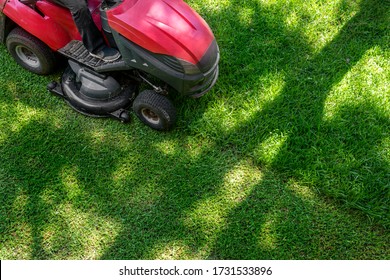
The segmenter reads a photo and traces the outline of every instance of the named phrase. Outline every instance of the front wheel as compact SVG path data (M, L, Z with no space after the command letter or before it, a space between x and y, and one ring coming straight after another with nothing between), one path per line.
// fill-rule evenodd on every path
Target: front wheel
M34 73L42 75L50 74L55 68L56 64L55 56L51 49L47 46L41 41L21 28L17 27L11 31L7 37L6 41L6 45L8 50L18 64L24 68Z
M151 90L145 90L139 94L136 98L133 103L133 110L140 120L145 124L154 129L162 131L167 131L171 129L174 125L176 121L176 110L171 101L166 97Z

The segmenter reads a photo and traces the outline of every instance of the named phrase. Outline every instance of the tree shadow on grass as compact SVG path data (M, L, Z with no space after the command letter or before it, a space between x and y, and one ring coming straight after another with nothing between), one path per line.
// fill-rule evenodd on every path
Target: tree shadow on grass
M94 133L89 130L84 130L67 122L57 127L51 120L31 120L1 144L3 166L0 175L2 199L1 216L1 242L6 246L15 246L15 257L22 255L23 258L44 259L99 258L102 250L111 247L105 258L133 259L144 258L153 258L153 249L171 241L179 241L193 235L190 240L201 238L181 223L186 211L198 201L214 195L222 176L231 168L229 155L221 155L215 151L198 159L190 156L182 157L182 153L166 154L165 148L159 149L161 138L156 141L144 139L145 144L141 146L128 144L124 147L116 147L112 141L118 135L124 137L124 131L120 130L116 136L103 134L102 139L94 140ZM213 166L214 175L209 176L209 166ZM111 246L107 246L113 239L118 240ZM23 254L19 248L28 247ZM160 166L163 158L167 166ZM154 135L154 131L149 131L145 134ZM12 243L15 237L20 243ZM186 149L181 145L182 152ZM166 135L166 141L171 137ZM13 258L8 254L6 258Z
M365 165L351 167L343 163L333 169L329 166L342 159L340 154L352 152L358 158L362 152L376 154L376 145L383 138L378 126L389 127L389 120L374 107L366 107L372 117L370 126L357 125L353 128L348 125L338 129L336 124L323 123L324 105L328 93L363 56L366 51L381 42L385 32L386 8L378 5L378 1L363 1L360 12L351 19L334 39L315 57L299 64L284 65L283 59L275 62L268 60L267 53L263 59L264 68L259 70L259 75L267 71L268 66L285 69L287 80L284 89L278 97L232 132L217 131L214 138L216 145L202 154L193 166L209 165L208 176L216 178L210 180L211 185L203 195L201 189L205 190L205 186L174 180L179 186L186 185L186 191L168 187L152 212L155 220L145 231L136 230L131 223L125 225L125 231L118 237L116 242L102 258L120 258L118 251L127 247L129 252L133 249L126 246L126 240L141 240L144 234L154 232L160 241L155 240L153 246L159 243L169 244L182 241L187 233L196 239L188 244L188 250L193 250L194 256L212 237L188 231L192 227L183 227L184 222L176 224L190 210L195 211L197 204L216 194L221 187L229 168L216 173L214 161L226 151L232 151L233 160L232 167L240 163L241 157L252 155L263 166L262 158L256 158L256 150L260 144L266 141L266 137L252 137L259 132L261 136L276 131L285 133L287 138L270 165L276 172L266 173L258 184L254 184L252 193L228 215L225 228L215 242L215 247L209 257L222 259L231 258L372 258L385 255L389 252L384 248L388 237L381 229L372 228L366 232L359 231L359 222L345 223L346 210L338 210L330 200L317 202L324 207L320 209L303 198L290 186L296 179L298 184L307 185L344 202L344 204L335 203L340 209L342 205L357 208L364 206L367 202L358 197L371 197L371 201L377 201L377 208L367 212L372 218L379 209L380 215L376 220L386 226L388 222L387 212L389 172L388 161L377 156ZM232 88L244 88L246 74L229 73L229 63L242 63L241 71L252 71L244 63L250 59L244 54L238 59L240 50L230 47L232 61L224 63L225 72L235 83ZM355 187L350 176L356 168L362 178L362 193L356 198L349 195L348 190L339 190L339 181L347 181L341 188ZM240 35L235 38L225 38L233 46L239 45L238 41L247 39L249 46L254 41L252 31L240 26L237 20L228 28L236 28ZM338 147L339 137L354 135L351 129L364 131L366 141L360 144L354 141ZM271 26L290 35L283 44L299 52L308 50L307 46L294 44L293 38L297 38L297 34L285 32L281 26ZM366 122L363 117L357 118L360 108L346 107L338 113L348 117L350 122ZM151 258L150 245L140 244L138 257ZM298 70L307 74L308 81L298 81L293 73ZM275 201L262 197L264 192L274 192ZM168 177L178 173L185 164L179 161L177 167ZM378 244L377 250L361 253L364 248L371 248L373 244ZM267 31L267 20L259 19L263 30ZM267 236L267 231L274 231L269 234L271 240L267 243L260 239ZM182 207L181 199L187 199L189 205ZM214 154L212 160L205 160L206 154ZM255 5L258 9L253 12L261 16L261 7ZM312 165L320 163L325 166L313 169ZM338 196L338 191L347 193L347 197ZM174 212L165 211L169 204ZM276 216L267 220L267 213ZM344 223L345 228L339 229L339 223ZM274 118L281 122L274 126ZM336 148L335 157L329 160L333 153ZM277 199L282 192L284 199ZM322 143L322 137L330 143ZM158 183L163 187L165 179ZM348 245L349 235L353 240ZM166 213L171 217L165 221ZM242 7L235 3L237 10ZM224 98L220 91L218 97ZM231 13L238 12L232 8ZM297 235L291 234L295 230ZM332 188L333 192L326 190Z
M291 68L306 74L308 81L296 81L294 73L288 73L286 83L280 95L231 134L225 135L220 144L230 143L249 153L252 151L259 165L269 165L287 182L295 180L342 202L336 204L341 209L355 208L385 227L389 226L389 206L390 168L388 158L379 152L381 143L386 137L382 132L390 130L390 121L381 108L365 103L357 105L345 105L333 116L332 121L324 121L324 106L328 94L362 58L366 51L376 46L387 48L385 39L388 34L388 4L373 0L361 2L360 11L345 25L336 37L313 58L302 64ZM252 193L245 202L230 213L228 226L217 241L214 250L216 258L310 258L373 258L364 254L358 257L348 245L349 252L340 252L340 240L357 233L353 225L351 232L337 227L338 211L325 219L334 221L327 224L322 224L323 210L307 203L299 196L291 194L295 203L278 207L278 213L268 221L273 225L278 222L277 230L272 226L268 233L274 240L270 242L269 251L256 244L266 241L267 234L261 234L260 230L267 224L265 219L242 215L250 209L254 215L258 210L264 213L275 208L264 209L259 203L258 199L262 192L268 189L265 181L255 187ZM238 135L254 135L253 129L265 129L269 132L287 136L271 162L265 162L261 152L261 145L267 138L241 137L239 143L235 141ZM304 234L288 240L282 238L288 234L295 231ZM372 240L377 240L379 236L389 236L383 232L373 230ZM320 227L329 227L321 238L315 233ZM389 253L383 242L382 250L377 251L379 255ZM296 212L297 207L304 207L306 214ZM277 125L271 126L273 118L281 120ZM232 246L230 251L224 249L230 244L240 244L240 246ZM275 204L279 205L282 200L275 196ZM290 184L279 182L288 190Z
M282 14L270 20L261 16L264 7L252 1L250 6L255 7L256 25L264 36L260 41L253 32L233 16L229 28L236 29L240 36L222 39L231 59L223 63L222 84L238 91L245 86L247 77L253 83L257 78L251 72L258 69L259 76L280 71L285 73L286 83L280 95L231 131L218 131L210 142L205 141L198 147L196 137L178 131L162 135L133 124L132 131L112 123L107 131L103 124L87 119L66 119L61 123L57 120L32 119L18 129L9 129L9 136L2 140L1 159L5 163L1 168L0 177L2 197L1 243L16 248L21 244L12 244L12 232L25 232L28 253L25 258L59 258L145 259L164 258L257 259L286 258L296 259L335 258L384 258L389 253L385 246L389 240L389 234L374 226L355 213L346 213L339 203L319 196L313 187L318 187L321 192L346 202L351 200L326 191L328 188L337 190L340 180L352 184L351 171L357 170L361 177L363 193L373 192L372 199L385 203L389 169L387 161L377 156L364 164L350 168L340 155L349 153L359 158L361 145L366 153L376 154L375 146L383 139L379 126L389 127L389 121L373 106L364 107L370 111L370 129L360 124L368 121L359 113L360 107L346 106L335 114L345 123L323 122L325 98L330 91L362 57L365 51L379 43L384 35L385 8L370 9L377 1L363 1L361 10L323 50L312 59L289 61L277 56L280 51L263 45L283 47L307 54L310 50L298 33L284 29ZM277 132L287 135L271 162L265 162L259 147L268 140L268 134ZM240 10L242 1L231 1L230 14ZM307 73L308 81L296 81L295 70ZM242 40L248 40L248 47L243 54L236 48ZM274 42L266 35L276 33L280 37L287 36L280 42ZM258 62L253 63L251 51L262 52ZM215 98L230 98L222 91L218 91ZM333 63L348 58L349 62L341 66ZM351 205L357 207L366 203L352 200ZM362 145L358 137L362 135L366 137ZM24 99L25 104L35 106L30 100ZM240 70L229 72L238 65L242 66ZM249 158L253 159L261 169L257 169ZM378 217L384 225L388 219ZM362 41L361 33L368 35ZM275 118L281 121L275 124Z
M82 227L83 223L78 224L77 211L73 209L73 198L80 191L76 180L88 177L96 180L93 176L100 176L109 175L115 165L96 167L98 158L108 156L98 150L105 151L104 147L97 146L97 150L88 148L91 142L83 133L83 131L73 126L66 127L54 125L51 120L37 119L33 118L17 132L12 133L10 137L2 143L1 152L1 159L3 164L0 176L2 198L1 235L3 244L9 243L13 245L13 238L19 240L20 244L14 244L16 258L47 259L64 259L78 257L82 258L85 245L79 231L72 231L78 227ZM93 169L97 174L77 174L84 165L88 166L89 173ZM86 199L86 208L95 206ZM104 174L98 174L100 169L104 169ZM69 129L75 133L69 137ZM68 219L74 214L75 221ZM69 178L74 170L74 178ZM84 221L84 225L89 225L88 221ZM107 159L103 162L107 164ZM29 249L27 244L31 244ZM23 248L25 252L20 252Z

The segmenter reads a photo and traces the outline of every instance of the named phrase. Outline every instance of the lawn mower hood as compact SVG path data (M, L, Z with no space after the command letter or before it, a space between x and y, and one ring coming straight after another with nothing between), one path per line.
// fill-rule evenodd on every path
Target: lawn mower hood
M142 70L160 78L182 93L196 97L201 95L214 85L218 75L219 50L215 38L207 23L192 9L184 1L170 0L126 0L117 3L113 6L102 10L102 25L105 30L112 33L116 44L120 50L125 61L131 66Z

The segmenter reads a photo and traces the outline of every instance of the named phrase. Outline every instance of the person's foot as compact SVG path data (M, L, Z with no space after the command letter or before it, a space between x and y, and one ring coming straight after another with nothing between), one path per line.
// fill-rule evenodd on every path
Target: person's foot
M121 56L118 50L105 46L100 50L93 53L91 51L90 55L97 58L102 60L106 62L112 62L120 58Z

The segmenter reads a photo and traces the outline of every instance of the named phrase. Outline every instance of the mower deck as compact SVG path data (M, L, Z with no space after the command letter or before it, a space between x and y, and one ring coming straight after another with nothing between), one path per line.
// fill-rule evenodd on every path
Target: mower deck
M103 72L119 70L125 70L129 68L121 58L113 62L105 62L102 60L94 57L90 55L88 51L84 46L82 42L77 40L73 40L64 47L58 50L58 52L70 59L71 59L92 69L97 72Z

